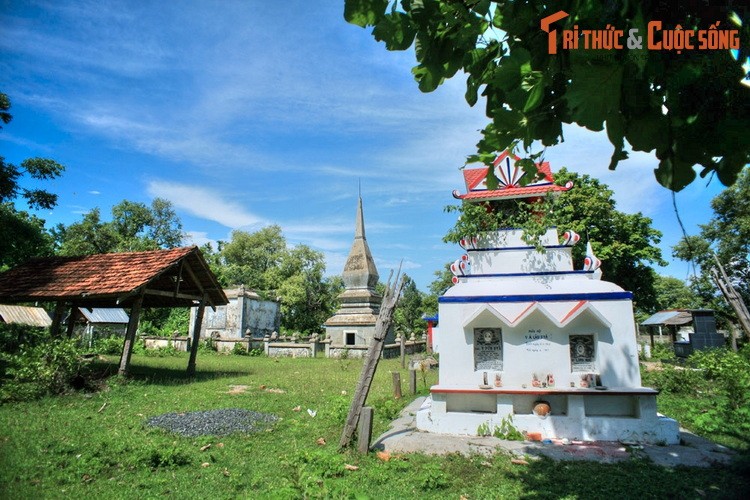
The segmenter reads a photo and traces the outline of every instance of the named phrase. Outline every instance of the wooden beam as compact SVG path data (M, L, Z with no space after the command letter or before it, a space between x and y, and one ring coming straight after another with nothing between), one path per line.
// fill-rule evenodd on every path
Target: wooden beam
M142 292L136 299L131 309L130 316L126 333L119 367L118 374L125 376L128 372L131 355L139 321L144 295Z
M391 326L394 311L404 286L404 279L399 280L400 268L392 286L389 278L387 283L376 324L372 342L368 350L360 377L340 440L339 447L343 448L349 445L357 426L361 412L367 398L378 363L383 351L386 336Z
M53 316L51 328L51 336L55 337L59 336L65 307L65 302L59 299L56 304Z
M190 376L194 376L196 369L196 360L200 337L205 308L205 304L207 299L207 294L202 298L198 307L192 334L190 349L190 355L186 373Z
M160 290L151 289L147 289L143 292L148 295L161 296L165 297L182 299L198 301L202 300L202 295L194 295L182 293L172 292Z
M367 453L369 450L372 433L373 415L374 411L372 407L366 407L368 406L362 408L359 424L358 443L358 451L363 454Z
M177 297L179 293L181 280L182 280L182 275L185 263L185 262L184 258L180 261L180 265L178 273L176 282L176 286L174 294L175 297Z
M70 312L67 323L66 336L68 339L72 338L73 330L74 330L76 313L77 309L77 304L73 303L70 308Z

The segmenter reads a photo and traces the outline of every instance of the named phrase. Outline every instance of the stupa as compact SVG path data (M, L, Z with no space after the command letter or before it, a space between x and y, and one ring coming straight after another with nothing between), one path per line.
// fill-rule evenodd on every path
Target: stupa
M417 415L417 428L426 432L466 435L485 434L511 426L533 438L596 441L624 441L672 444L679 442L679 427L676 421L657 414L655 390L641 386L631 293L601 278L600 262L593 253L589 242L583 269L573 268L572 248L581 238L568 230L560 241L557 228L549 228L540 240L544 252L525 243L519 229L505 229L466 237L460 242L465 252L452 266L455 284L439 299L440 337L439 380ZM494 162L495 175L501 181L497 189L489 190L484 182L488 167L464 170L467 193L453 192L457 198L471 202L550 196L573 186L555 186L548 163L537 164L542 179L522 187L520 181L524 171L515 165L515 157L505 151Z
M360 357L364 355L373 338L382 298L376 291L379 275L366 238L364 217L361 198L359 196L356 217L354 239L342 274L345 289L339 296L340 306L336 313L325 322L326 334L330 342L328 352L338 356L346 349L347 356ZM385 342L393 342L393 332L389 331Z

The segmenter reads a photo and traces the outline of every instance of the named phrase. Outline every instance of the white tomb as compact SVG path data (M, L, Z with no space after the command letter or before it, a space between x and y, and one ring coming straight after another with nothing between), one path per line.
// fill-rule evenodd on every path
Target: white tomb
M417 414L417 429L436 433L474 435L511 423L515 428L539 439L555 438L673 444L679 442L679 427L676 421L658 414L656 408L657 391L641 386L631 292L600 279L599 262L589 248L584 270L574 270L571 251L578 238L569 231L561 244L556 228L550 228L542 238L544 253L524 242L520 230L507 229L481 235L461 241L466 253L454 264L455 284L439 300L440 335L439 348L439 383L431 388L431 395Z

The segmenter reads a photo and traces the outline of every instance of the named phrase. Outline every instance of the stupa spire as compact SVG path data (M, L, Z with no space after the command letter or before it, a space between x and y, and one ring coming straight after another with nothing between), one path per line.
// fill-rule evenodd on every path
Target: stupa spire
M364 220L361 194L358 200L358 204L356 216L355 229L355 239L366 239L365 232Z

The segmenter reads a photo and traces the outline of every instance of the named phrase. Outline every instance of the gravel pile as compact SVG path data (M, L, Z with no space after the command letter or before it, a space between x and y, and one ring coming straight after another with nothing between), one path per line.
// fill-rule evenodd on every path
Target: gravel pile
M153 427L158 427L188 437L193 437L205 435L225 435L237 432L256 432L266 429L273 423L279 420L278 416L241 409L219 409L221 410L201 411L185 413L169 413L153 417L147 420L146 424Z

